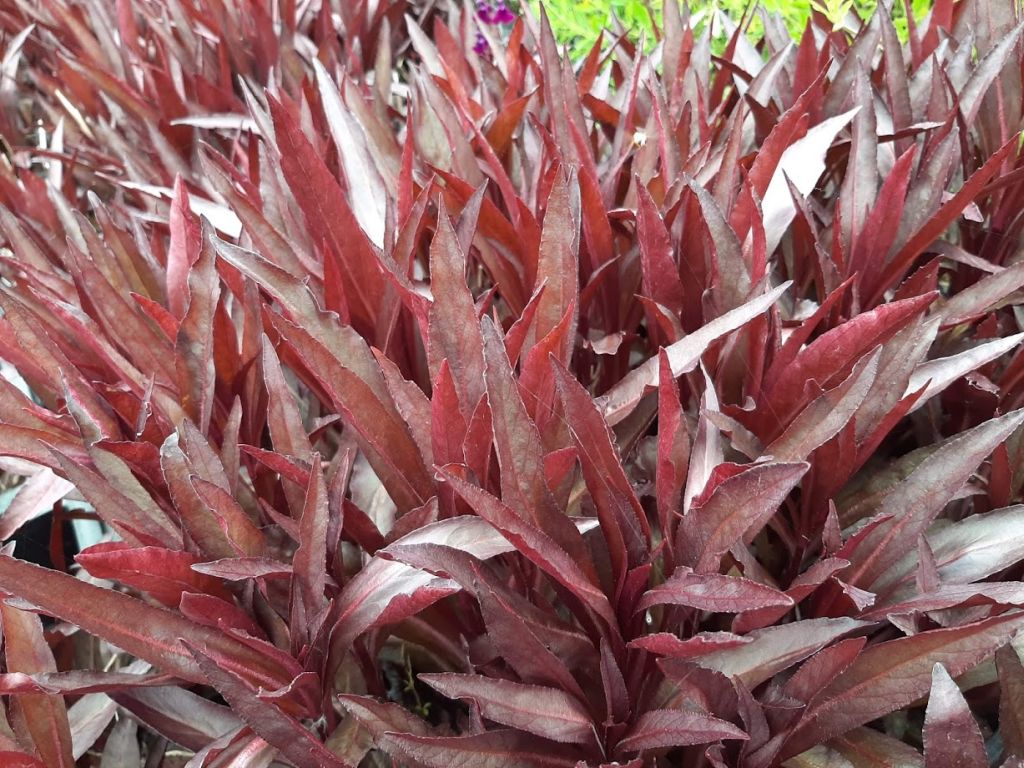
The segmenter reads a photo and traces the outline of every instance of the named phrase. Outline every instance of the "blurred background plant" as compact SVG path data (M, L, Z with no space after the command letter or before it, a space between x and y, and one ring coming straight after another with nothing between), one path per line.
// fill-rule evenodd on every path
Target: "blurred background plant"
M649 44L654 41L652 20L660 24L662 3L658 0L545 0L544 5L557 40L568 46L573 58L585 55L602 29L617 29L619 25L636 39L644 33ZM763 0L759 6L768 12L781 15L793 36L798 38L815 9L835 25L869 18L877 4L874 0ZM746 0L717 0L710 2L696 0L690 3L691 13L702 18L710 18L715 9L722 10L731 20L739 20L754 4ZM892 3L893 21L902 41L907 39L906 11L903 0ZM915 18L919 20L927 14L931 6L931 0L912 0L911 7ZM763 29L760 17L755 13L748 30L751 37L759 38ZM528 0L534 13L539 13L541 3L537 0ZM509 2L510 8L516 9L519 3ZM724 42L725 33L722 29L719 34Z

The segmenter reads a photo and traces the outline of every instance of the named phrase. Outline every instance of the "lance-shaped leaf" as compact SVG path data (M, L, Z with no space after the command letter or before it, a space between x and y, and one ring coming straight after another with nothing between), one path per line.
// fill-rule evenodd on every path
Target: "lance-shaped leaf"
M1024 286L1024 263L1018 262L985 277L960 291L943 304L936 314L941 317L944 326L951 326L969 321L1001 302L1013 292Z
M904 480L889 491L881 502L879 508L882 514L890 510L901 512L872 530L848 557L853 564L851 573L847 574L847 582L876 590L885 585L885 573L891 563L913 548L917 539L984 459L1024 421L1024 411L1015 411L984 423L948 442L929 456Z
M442 362L446 359L451 370L452 379L458 391L463 417L468 419L485 390L483 342L479 333L477 315L472 295L466 282L466 257L447 214L440 212L437 229L430 246L430 283L433 300L430 308L428 354L432 376L435 380L440 372Z
M478 675L443 674L421 674L418 678L447 697L472 700L480 709L481 716L489 720L555 741L569 743L591 743L596 737L595 724L584 706L572 696L558 689L520 683Z
M277 452L296 457L305 457L312 453L312 449L295 396L288 384L276 353L269 339L263 335L261 361L263 377L268 399L268 414L267 422L273 446Z
M941 663L935 663L932 673L931 686L923 730L925 762L927 768L958 765L986 765L988 760L982 735L959 688Z
M802 195L808 195L825 169L825 156L839 132L852 120L858 110L853 110L828 119L810 129L803 137L789 146L783 153L763 197L761 207L768 253L773 253L796 213L790 189L790 183Z
M73 624L152 664L162 671L193 682L201 682L205 679L192 657L180 642L183 637L217 659L218 664L261 686L275 690L288 684L298 672L298 666L291 670L282 669L263 652L210 628L185 619L179 614L151 606L127 595L92 585L65 574L0 555L0 588L37 606L44 612Z
M739 307L749 294L751 285L750 269L736 233L732 230L717 201L708 191L690 179L688 183L699 204L699 208L704 225L709 233L714 251L714 278L715 310L720 311Z
M110 696L140 722L173 743L197 752L211 742L242 727L243 723L227 706L215 703L184 688L166 686L152 689L112 690Z
M55 768L73 768L75 762L72 753L72 735L68 714L62 695L47 693L29 693L18 696L17 700L34 747L47 766ZM6 668L12 672L53 674L57 668L51 651L44 638L42 624L37 615L0 602L0 615L2 619Z
M611 431L591 397L558 360L551 356L549 360L563 407L566 424L575 444L589 492L597 508L602 530L607 541L615 575L619 579L626 569L638 566L649 548L650 530L646 515L624 469Z
M867 396L875 380L881 350L877 349L857 364L852 372L842 383L815 399L796 417L783 434L764 449L764 453L780 461L800 460L808 457L810 453L840 432L854 416Z
M182 546L181 532L170 520L165 512L161 509L142 491L147 500L139 504L98 473L85 468L85 459L79 460L62 452L53 454L62 472L74 486L91 504L106 523L123 534L124 538L131 543L141 543L136 533L154 541L166 542L168 546ZM126 475L132 475L120 460L108 453L94 449L94 453L105 454L123 467ZM132 478L134 484L138 486L138 481Z
M618 626L607 597L590 579L564 549L542 532L521 519L504 503L481 489L468 483L445 469L440 469L439 473L451 484L460 497L476 511L479 516L490 524L524 556L579 598L608 624L609 628L616 630Z
M1003 71L1007 61L1020 39L1024 24L1019 24L1000 36L999 44L991 48L978 63L967 82L959 94L959 106L966 125L973 123L982 105L985 93Z
M866 642L865 637L854 637L839 641L822 649L803 664L786 682L783 688L784 694L796 701L807 703L814 701L818 694L834 681L836 677L848 668L861 652Z
M626 756L645 751L671 747L710 743L726 739L746 740L748 735L730 723L708 715L680 710L661 709L645 712L636 721L630 730L616 745L616 754Z
M314 452L299 531L299 546L294 555L291 597L291 622L290 627L293 637L293 649L301 648L300 639L309 632L310 625L325 605L324 593L326 580L328 505L326 483L319 454Z
M231 595L224 588L218 579L205 576L191 568L202 560L198 556L178 550L172 550L155 547L132 547L120 542L108 542L95 545L80 552L75 558L90 574L97 578L113 580L146 593L172 609L177 607L183 592L200 592L231 600Z
M560 174L552 187L547 201L539 250L534 287L545 285L544 293L539 298L534 322L527 330L523 349L524 353L559 324L569 309L579 304L578 258L580 226L580 194L576 176L574 172L566 178ZM574 339L576 322L573 316L567 338Z
M853 121L852 131L853 135L846 175L840 193L840 223L848 254L854 250L856 240L861 232L870 207L877 197L878 162L877 158L878 138L873 89L863 68L857 66L853 91L859 109Z
M199 218L193 213L189 204L189 196L183 181L179 178L175 179L174 193L170 208L170 241L167 260L166 287L169 310L179 319L183 317L188 303L188 278L192 265L199 257L203 241L203 237Z
M340 612L333 618L332 653L338 661L354 638L385 620L397 621L458 590L458 583L382 557L375 557L348 583L334 604ZM485 519L468 516L460 516L427 525L399 539L392 546L435 544L461 550L482 561L515 550L513 544ZM587 529L592 524L589 520L580 523ZM424 591L424 596L417 598L417 591Z
M354 319L361 321L360 326L371 328L378 304L387 293L387 285L371 242L367 237L347 201L336 179L303 132L293 112L271 96L268 101L273 118L282 171L301 209L310 232L318 243L327 243L345 268L338 272L344 286L344 294L351 303Z
M576 643L576 637L564 643L565 637L558 637L559 643L552 642L554 632L550 632L547 626L533 622L527 622L522 613L516 610L513 602L496 590L482 585L477 592L482 617L496 651L523 681L557 687L582 699L585 695L566 664L565 658L571 655L571 649L564 647ZM558 654L557 649L570 652Z
M0 518L0 541L7 541L26 523L51 510L56 502L63 498L77 486L55 475L51 469L43 468L22 483L14 498L8 505Z
M671 633L661 632L636 638L630 641L629 646L639 648L649 652L677 659L690 659L716 652L733 648L752 642L752 638L725 632L702 632L684 640Z
M714 574L696 574L689 567L679 566L664 583L645 592L636 608L640 611L655 605L671 604L689 606L700 610L724 613L735 613L779 606L793 606L793 600L784 593L772 588L744 578Z
M349 347L342 356L322 343L326 338L315 338L306 328L275 317L273 324L295 350L310 373L329 395L331 402L344 416L347 423L351 425L371 465L384 482L389 494L402 511L419 507L432 495L430 482L419 450L391 400L376 361L360 359L367 352L365 343L348 328L335 328L333 346ZM361 370L355 365L364 363L377 369Z
M691 445L683 418L683 411L678 386L671 372L671 367L665 351L661 350L659 354L660 365L659 369L657 466L655 477L655 485L661 535L671 550L674 542L675 519L674 514L681 506L683 488L686 480L686 470L690 459Z
M364 144L363 132L355 117L342 100L337 86L318 59L312 62L319 93L331 134L342 161L354 216L370 241L379 247L384 244L385 224L385 195L387 190Z
M221 668L214 660L186 642L189 651L209 683L220 692L239 716L259 735L276 748L299 768L351 768L332 753L298 721L278 708L275 704L263 700L239 678Z
M665 352L668 357L673 376L677 377L694 369L711 344L768 310L791 285L787 282L714 319L686 337L666 348ZM658 357L653 357L631 372L598 400L606 419L611 426L616 425L630 414L647 390L658 386L659 372Z
M558 542L590 576L594 571L586 548L572 524L560 510L547 484L544 468L541 437L523 402L503 345L491 320L486 317L481 324L486 364L487 400L490 407L494 445L501 472L502 499L523 519Z
M781 369L769 385L768 400L784 420L803 400L807 382L813 380L821 387L830 388L838 384L864 355L896 334L902 327L921 315L934 298L934 293L923 296L893 302L861 314L823 334L799 353L792 362Z
M739 543L749 542L771 517L808 469L808 464L802 463L769 463L753 465L722 481L702 504L693 507L681 522L679 530L680 559L685 559L697 572L716 571L722 555Z
M880 600L870 609L859 615L867 620L879 620L888 615L901 615L917 612L939 611L949 608L993 604L1008 606L1024 606L1024 582L1006 581L994 584L939 585L929 589L925 586L920 587L921 594L898 601L890 599Z
M1024 754L1024 667L1013 645L1007 645L996 652L995 659L1000 688L999 713L999 722L1000 730L1006 753L1020 757Z
M905 397L924 389L912 410L916 410L928 400L944 390L960 377L989 363L1006 353L1017 348L1024 339L1024 334L1015 334L1008 337L983 343L962 352L950 356L923 362L915 367L906 388Z
M176 679L171 676L155 673L109 672L96 672L85 670L73 670L66 672L25 674L16 672L7 673L0 675L0 692L4 695L19 693L37 693L82 695L92 693L150 687L162 687L174 684ZM146 662L133 662L147 668Z
M790 756L907 705L926 694L931 686L932 667L940 662L951 675L960 675L989 657L1024 625L1024 615L1012 613L957 627L933 630L916 635L876 644L863 651L854 663L821 694L816 705L810 709L784 749L784 756Z
M179 445L179 433L171 433L161 447L160 458L163 475L176 509L179 513L183 529L199 551L212 558L226 558L237 554L225 529L219 523L216 516L210 514L209 509L192 484L193 467Z
M859 629L870 626L869 623L846 618L830 619L807 619L786 624L753 631L744 636L750 641L741 646L720 651L699 658L696 663L701 666L721 673L729 677L738 677L748 689L754 688L783 670L817 652L822 648Z
M574 768L576 760L568 750L563 752L559 745L549 742L539 748L536 738L521 732L510 730L487 731L472 735L449 737L435 735L430 726L398 705L380 702L365 696L342 695L340 699L345 708L369 731L378 747L397 759L432 768L451 768L454 764L485 768Z
M668 231L649 192L643 185L637 184L637 201L636 224L641 256L642 277L645 295L665 307L677 317L682 314L684 298L683 288L678 275L678 270L673 258L672 242Z
M926 535L927 542L933 554L940 581L946 584L967 584L982 580L1024 559L1024 506L1019 505L979 515L972 515L957 523L947 522L933 526ZM917 563L917 552L909 552L887 571L884 578L884 586L893 585L892 599L904 598L910 589Z
M203 433L208 429L212 413L216 375L214 356L215 333L211 333L220 295L220 282L217 276L215 250L212 241L214 235L209 225L204 225L202 245L199 256L188 273L188 304L180 323L175 345L176 368L182 407Z
M965 182L962 187L915 231L890 260L875 282L876 287L873 293L877 294L898 278L921 252L947 229L996 174L1017 143L1017 138L1011 138L996 152L987 158L983 166L973 173ZM869 301L874 301L875 296L869 296Z

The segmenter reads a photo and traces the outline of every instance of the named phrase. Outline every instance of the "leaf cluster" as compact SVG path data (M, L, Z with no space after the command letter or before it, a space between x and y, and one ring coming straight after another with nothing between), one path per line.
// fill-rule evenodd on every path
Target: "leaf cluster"
M200 0L100 3L17 0L2 6L0 214L0 467L23 482L1 519L0 764L16 766L469 766L476 767L1008 765L1024 760L1024 579L1024 411L1022 29L1011 6L991 0L939 1L902 44L884 7L854 33L814 16L796 42L772 15L756 42L734 26L723 51L673 3L667 3L652 52L619 35L574 64L562 56L547 17L524 14L487 57L476 55L473 8L399 1L261 4ZM14 542L24 523L44 514L98 523L106 534L65 563L55 536L50 568L23 561Z

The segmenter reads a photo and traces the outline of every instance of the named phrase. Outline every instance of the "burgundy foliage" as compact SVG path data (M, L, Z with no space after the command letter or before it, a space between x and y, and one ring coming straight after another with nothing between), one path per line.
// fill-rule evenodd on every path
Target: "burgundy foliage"
M203 766L732 767L1020 765L1024 746L1024 337L1022 29L1009 2L939 0L902 46L884 9L854 34L816 15L797 42L769 15L756 43L723 19L730 38L720 54L709 29L669 2L651 54L609 34L580 63L564 59L544 18L506 16L480 27L474 3L13 0L1 5L0 200L0 467L21 485L0 521L1 764L13 766ZM19 530L41 514L52 516L51 568L20 560ZM75 520L101 521L105 537L66 561L59 534Z

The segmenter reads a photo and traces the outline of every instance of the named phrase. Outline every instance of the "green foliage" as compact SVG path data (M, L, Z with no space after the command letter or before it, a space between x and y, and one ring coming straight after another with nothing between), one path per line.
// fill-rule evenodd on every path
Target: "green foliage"
M660 25L662 3L655 0L544 0L543 4L557 39L568 47L572 56L577 57L585 54L593 44L601 30L617 28L615 20L637 40L643 35L648 44L654 40L652 20ZM800 37L813 10L817 10L835 24L841 25L851 12L863 19L869 18L876 7L875 0L761 0L760 5L769 13L781 15L794 38ZM713 8L718 8L735 20L739 20L752 4L747 0L696 0L690 3L691 13L707 18ZM906 41L907 25L902 1L893 6L894 21L901 38ZM912 5L915 18L922 19L931 7L931 0L913 0ZM763 29L759 16L754 15L747 32L756 39ZM532 11L539 13L541 0L529 0Z

